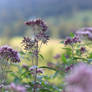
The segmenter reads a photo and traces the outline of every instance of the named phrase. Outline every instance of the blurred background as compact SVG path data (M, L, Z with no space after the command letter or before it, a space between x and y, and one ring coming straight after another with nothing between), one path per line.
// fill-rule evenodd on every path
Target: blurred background
M7 38L5 37L9 38L17 36L23 36L29 34L30 34L28 30L30 29L24 25L24 22L27 20L32 19L30 18L40 17L47 21L49 28L49 33L52 38L65 38L71 32L73 32L81 27L87 27L92 25L92 0L0 0L0 37Z

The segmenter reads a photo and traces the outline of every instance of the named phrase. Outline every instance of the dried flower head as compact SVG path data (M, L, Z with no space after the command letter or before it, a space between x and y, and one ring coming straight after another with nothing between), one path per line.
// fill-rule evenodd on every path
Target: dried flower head
M73 69L72 69L70 74L67 75L65 81L66 79L67 86L66 84L65 92L91 92L92 90L92 66L85 63L81 63L73 67Z
M14 92L26 92L26 88L22 86L18 85L16 85L13 83L11 83L9 87L10 90Z
M90 40L92 40L92 27L86 27L88 28L83 28L77 31L76 30L76 34L80 36L82 38L86 38Z
M40 29L40 31L44 31L44 33L47 29L48 28L46 24L42 19L38 18L36 19L27 21L27 22L24 23L29 26L30 26L39 31Z
M2 46L1 48L0 46L0 58L6 59L8 61L15 62L13 63L20 62L20 60L18 52L14 50L10 47L6 46Z

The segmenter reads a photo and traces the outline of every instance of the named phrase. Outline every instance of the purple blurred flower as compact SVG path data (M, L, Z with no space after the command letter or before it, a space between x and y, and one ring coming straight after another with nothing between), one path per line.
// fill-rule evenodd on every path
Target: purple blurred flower
M54 57L54 59L59 59L61 55L60 54L56 54Z
M64 42L65 45L70 45L76 43L80 43L81 42L79 38L79 36L76 36L72 38L68 37Z
M86 27L88 28L83 28L77 31L76 30L76 34L80 36L81 38L85 37L89 39L90 40L92 40L92 27Z
M68 37L64 42L65 45L71 45L72 43L72 38Z
M86 48L85 47L81 47L80 50L81 54L82 53L86 52Z
M70 74L66 76L66 79L65 80L67 84L65 90L65 92L92 92L92 65L89 65L85 63L81 63L73 67L73 69L72 69Z
M11 83L9 87L9 89L15 92L26 92L26 88L22 86L18 85L16 85L13 83Z
M28 70L28 65L27 64L23 64L22 67L27 70Z
M7 61L16 62L14 63L19 62L20 62L20 60L18 52L14 50L10 47L6 46L2 46L1 48L0 46L0 57L7 60Z
M73 69L73 64L71 64L71 65L66 67L65 70L65 72L67 72L72 69Z
M76 37L72 38L72 42L75 43L79 42L80 43L81 42L78 36L74 36Z

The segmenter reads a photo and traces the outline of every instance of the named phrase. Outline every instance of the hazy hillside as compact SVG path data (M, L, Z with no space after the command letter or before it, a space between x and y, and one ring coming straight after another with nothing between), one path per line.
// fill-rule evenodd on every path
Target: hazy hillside
M7 35L11 36L22 35L24 34L24 30L26 29L23 24L24 21L30 18L35 17L42 17L47 19L47 18L51 17L55 17L57 18L59 16L66 16L67 18L74 15L76 12L83 11L91 10L92 8L92 0L0 0L0 35L9 36Z

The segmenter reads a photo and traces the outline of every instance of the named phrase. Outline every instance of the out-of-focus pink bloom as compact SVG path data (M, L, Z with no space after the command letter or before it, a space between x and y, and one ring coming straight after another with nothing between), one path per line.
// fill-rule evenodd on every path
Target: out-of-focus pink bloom
M89 39L90 40L92 40L92 27L86 27L88 28L83 28L77 31L76 30L76 34L80 36L81 38L85 37Z
M73 68L71 71L72 72L68 75L67 75L65 80L67 84L65 90L65 92L92 92L92 66L84 63L81 63L79 64L74 67Z
M14 92L26 92L26 88L22 86L18 85L16 85L13 83L11 83L9 89L13 91Z

